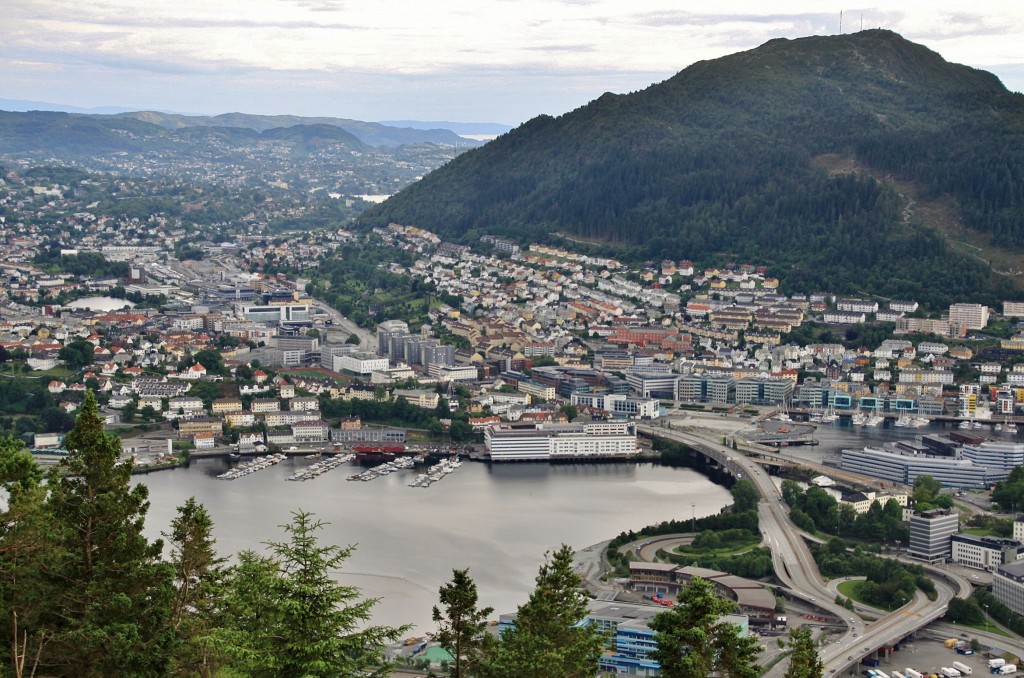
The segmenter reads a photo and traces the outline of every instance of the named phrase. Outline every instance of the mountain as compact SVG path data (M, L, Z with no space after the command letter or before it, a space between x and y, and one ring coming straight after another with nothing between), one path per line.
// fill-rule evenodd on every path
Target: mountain
M153 111L137 111L119 114L113 117L139 120L170 129L179 129L191 127L226 127L250 129L260 132L276 128L292 127L297 125L328 126L337 127L351 134L367 145L388 147L427 143L451 146L476 145L448 129L427 129L391 126L380 123L329 117L306 117L290 115L258 115L239 113L228 113L215 116L198 116L162 113Z
M991 270L989 251L1016 262L1003 267L1024 270L1024 259L1015 261L1024 244L1024 97L1008 92L994 75L954 63L889 31L871 30L849 35L772 40L758 48L690 66L667 81L627 95L608 94L561 117L539 116L480 148L467 152L361 216L362 226L398 222L434 230L447 239L474 242L488 232L524 241L550 241L565 237L636 259L688 258L707 265L739 261L767 264L793 289L865 292L941 304L952 298L999 299L1018 278ZM948 235L990 246L981 256Z
M16 112L43 111L88 114L110 114L127 112L134 109L125 107L109 106L87 108L32 100L8 99L0 98L0 110Z
M512 130L510 126L497 123L468 123L462 122L438 121L394 120L396 121L379 121L382 125L420 129L445 129L450 130L460 135L489 135L496 136Z

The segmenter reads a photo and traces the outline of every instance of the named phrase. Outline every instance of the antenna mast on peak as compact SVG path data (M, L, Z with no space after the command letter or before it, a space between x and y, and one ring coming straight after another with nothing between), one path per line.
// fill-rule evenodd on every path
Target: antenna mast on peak
M842 26L843 10L840 11L839 26L839 34L842 35Z

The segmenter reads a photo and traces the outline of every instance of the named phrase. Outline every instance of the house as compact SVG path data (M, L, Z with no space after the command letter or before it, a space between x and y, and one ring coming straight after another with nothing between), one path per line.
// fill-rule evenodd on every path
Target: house
M179 378L193 380L199 380L205 377L207 373L207 371L205 367L199 363L197 363L185 370L185 371L178 374Z
M198 449L212 449L215 445L215 436L211 431L206 433L196 433L193 437L193 442L197 450Z

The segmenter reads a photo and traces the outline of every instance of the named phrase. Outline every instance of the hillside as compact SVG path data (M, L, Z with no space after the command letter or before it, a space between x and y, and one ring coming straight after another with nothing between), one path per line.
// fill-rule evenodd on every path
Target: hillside
M364 226L396 221L435 230L445 238L471 242L488 232L524 240L552 240L554 232L616 250L620 256L639 258L688 258L707 264L738 260L769 264L793 289L831 289L913 297L939 305L955 295L993 301L1016 279L994 274L982 258L958 251L930 221L933 211L919 208L932 202L949 204L961 227L985 235L994 247L1014 252L1024 248L1024 96L1009 93L992 74L947 62L941 56L890 31L874 30L848 35L770 41L756 49L693 65L668 80L631 95L608 94L560 118L538 117L481 148L467 152L362 216ZM846 171L829 171L821 157L839 157ZM913 186L914 201L895 186Z
M426 143L451 146L474 146L475 142L465 139L449 129L428 129L389 125L380 123L329 117L306 117L291 115L258 115L239 113L230 113L213 116L193 116L146 111L116 114L113 118L140 120L169 129L200 127L223 127L247 129L262 132L272 129L299 126L329 126L339 128L352 135L366 145L389 147Z

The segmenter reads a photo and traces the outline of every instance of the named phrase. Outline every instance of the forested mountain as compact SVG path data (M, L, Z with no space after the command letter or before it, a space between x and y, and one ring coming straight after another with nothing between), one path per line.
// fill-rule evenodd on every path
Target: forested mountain
M445 238L469 242L488 232L524 240L552 240L556 233L618 249L620 256L640 258L688 258L706 264L740 260L770 264L789 286L799 289L859 290L942 302L951 295L990 300L1005 293L1014 276L995 275L986 261L952 246L919 205L946 204L949 215L968 229L986 233L995 247L1024 250L1024 96L1008 92L993 74L946 62L941 56L890 31L872 30L849 35L773 40L753 50L694 64L667 81L628 95L608 94L562 117L539 116L481 148L467 152L362 216L364 226L395 222L436 230Z

